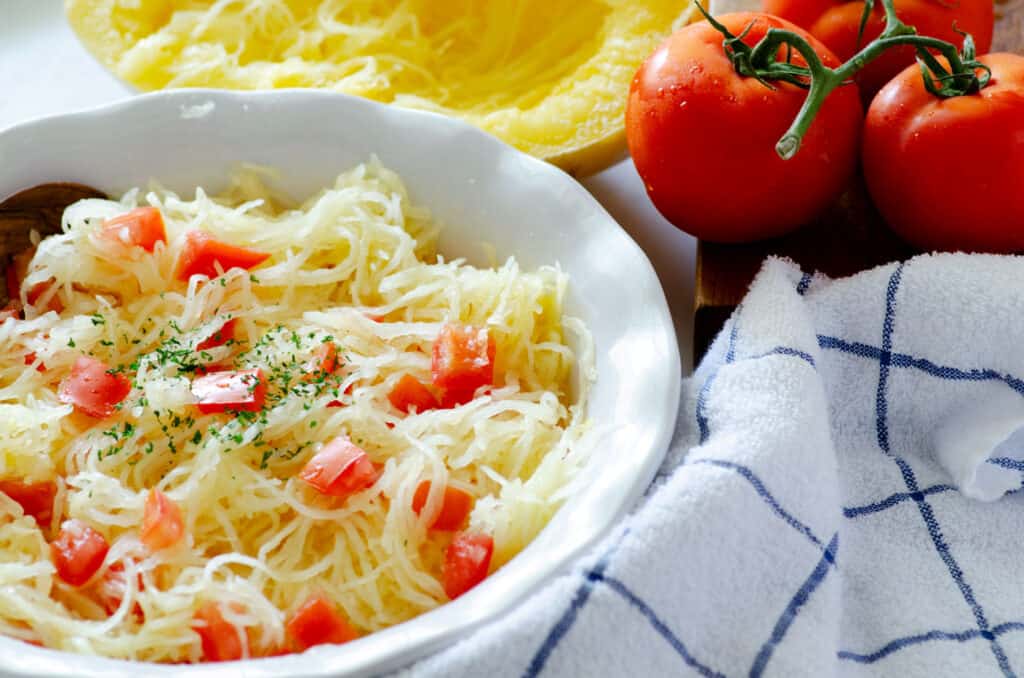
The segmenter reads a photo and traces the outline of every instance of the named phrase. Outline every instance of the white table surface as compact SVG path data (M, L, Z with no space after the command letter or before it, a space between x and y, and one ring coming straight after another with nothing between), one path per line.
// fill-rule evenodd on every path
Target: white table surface
M61 0L0 0L0 129L31 118L88 108L130 96L133 92L103 69L81 46L64 20ZM684 373L691 371L693 294L695 263L695 240L678 230L662 218L648 200L631 161L627 160L585 180L584 184L647 253L659 276L674 319Z

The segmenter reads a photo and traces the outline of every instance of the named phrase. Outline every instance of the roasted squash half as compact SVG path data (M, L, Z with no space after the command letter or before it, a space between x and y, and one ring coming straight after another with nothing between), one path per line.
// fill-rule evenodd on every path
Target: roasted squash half
M86 47L120 78L143 90L176 87L218 87L241 89L312 87L346 92L397 105L437 111L467 120L517 147L580 175L599 170L624 153L623 112L629 82L642 60L668 32L700 16L688 0L66 0L67 18Z

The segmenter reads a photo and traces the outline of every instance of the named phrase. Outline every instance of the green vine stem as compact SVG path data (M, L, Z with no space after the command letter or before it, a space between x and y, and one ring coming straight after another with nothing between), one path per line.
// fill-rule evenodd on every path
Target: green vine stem
M879 37L866 45L848 61L833 69L825 66L809 42L793 31L773 28L752 48L741 41L746 31L737 37L707 13L698 1L699 9L714 27L725 36L723 47L739 75L755 78L772 89L771 81L789 82L809 90L796 119L776 145L776 152L786 161L796 155L804 137L825 100L835 89L850 81L856 73L887 50L904 45L915 46L926 88L935 96L946 98L974 93L985 87L990 82L991 75L988 68L976 60L974 40L966 33L962 52L953 44L933 38L919 35L897 17L893 0L880 0L886 16L885 28ZM807 66L794 64L791 57L794 50L802 56ZM931 50L935 51L947 59L949 69L936 59ZM874 0L866 0L865 20L873 9ZM786 56L784 61L778 60L783 47Z

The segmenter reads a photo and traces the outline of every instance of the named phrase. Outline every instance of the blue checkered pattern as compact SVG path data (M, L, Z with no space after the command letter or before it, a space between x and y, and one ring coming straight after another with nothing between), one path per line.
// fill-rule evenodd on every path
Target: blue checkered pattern
M779 261L770 264L691 382L691 400L684 406L674 449L637 513L588 561L505 620L491 625L472 640L416 668L427 672L478 660L505 637L508 651L485 674L529 678L558 675L991 675L1016 676L1024 663L1024 589L1005 556L1024 560L1024 538L1019 536L1021 496L1017 491L994 505L965 499L925 448L920 430L934 423L919 411L943 412L934 402L956 403L985 397L986 389L1008 389L1024 395L1024 382L1001 365L986 366L977 354L939 361L942 346L923 356L902 348L902 342L920 346L916 316L903 326L901 309L929 301L926 281L936 263L930 259L868 273L837 292L838 283L815 281ZM814 409L799 413L801 399L813 399L815 384L824 390L836 458L794 482L815 461L814 452L789 459L780 467L770 455L746 455L745 445L757 446L759 438L744 439L745 414L766 418L778 404L757 389L772 390L774 382L789 395L781 399L808 428L816 421ZM846 322L831 312L851 294L863 295L875 289L879 313L849 322L850 337L834 331ZM779 310L759 308L780 295L782 281L790 287L783 309L805 309L807 325L778 323ZM690 505L702 515L658 515L687 493L706 494ZM986 463L1024 473L1024 462L995 456ZM831 513L823 500L831 482L839 500ZM914 289L902 294L909 275ZM771 380L759 366L770 364Z

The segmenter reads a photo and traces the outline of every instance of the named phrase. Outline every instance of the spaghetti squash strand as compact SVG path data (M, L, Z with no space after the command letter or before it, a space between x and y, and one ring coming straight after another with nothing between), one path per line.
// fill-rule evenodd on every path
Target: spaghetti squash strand
M586 427L583 413L593 358L586 330L562 312L567 276L555 266L524 273L512 258L493 269L479 269L435 255L438 228L424 209L412 204L398 176L373 161L345 173L331 186L299 205L289 204L251 173L233 179L228 197L212 198L200 189L190 200L156 186L127 193L120 201L87 200L67 208L61 233L41 241L30 266L30 279L53 280L63 308L0 323L0 479L55 484L53 525L41 525L0 492L0 633L71 651L150 661L198 661L203 651L193 624L198 610L212 602L245 641L243 652L258 656L282 649L287 615L315 591L335 602L353 628L364 634L404 621L447 601L439 578L450 533L431 529L426 515L441 508L433 504L414 512L413 497L422 482L457 488L474 500L466 529L488 531L495 539L494 566L500 566L532 539L556 510L583 459L574 453ZM495 345L492 383L463 405L409 414L391 404L390 391L408 374L434 391L431 351L447 323L485 328ZM342 499L323 495L299 474L324 445L341 436L363 451L377 475ZM77 587L64 582L51 563L47 536L71 517L100 534L110 549L90 580ZM84 355L131 386L104 419L82 413L62 385ZM190 233L198 229L217 242L265 253L267 259L250 270L238 267L178 280ZM261 402L253 410L197 408L196 386L205 373L261 374ZM150 252L95 237L105 220L143 204L159 209L167 234ZM150 553L139 539L152 487L181 513L181 530L172 545ZM247 3L221 2L218 17L240 11ZM46 369L25 369L24 355L32 352ZM286 17L265 15L267 31ZM414 37L422 28L408 24L403 33ZM220 18L212 17L202 31L214 30Z

